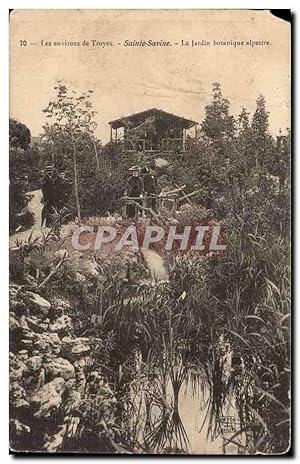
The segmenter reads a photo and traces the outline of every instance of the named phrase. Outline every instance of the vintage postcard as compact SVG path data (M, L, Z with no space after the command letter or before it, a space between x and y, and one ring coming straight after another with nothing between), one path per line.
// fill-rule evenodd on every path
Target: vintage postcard
M12 452L182 455L273 455L289 453L291 445L290 193L291 123L291 23L265 10L40 10L13 10L10 14L10 208L9 221L10 241L10 448Z

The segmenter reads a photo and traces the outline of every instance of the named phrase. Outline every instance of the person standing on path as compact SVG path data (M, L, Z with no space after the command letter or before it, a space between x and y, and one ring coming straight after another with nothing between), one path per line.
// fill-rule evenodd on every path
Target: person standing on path
M141 205L143 204L144 186L143 179L139 173L140 171L138 166L133 166L128 170L133 174L129 178L127 182L125 195L132 198L133 203L129 202L126 207L126 214L129 219L134 219L138 216L137 206L133 202L138 203Z
M143 176L144 189L146 197L146 207L156 210L157 202L158 187L156 179L154 175L150 171L148 167L144 167L141 172Z

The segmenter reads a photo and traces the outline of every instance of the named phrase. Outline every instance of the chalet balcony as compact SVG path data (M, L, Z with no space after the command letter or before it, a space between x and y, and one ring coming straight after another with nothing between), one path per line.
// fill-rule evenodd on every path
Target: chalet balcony
M183 153L190 150L193 146L194 147L197 141L193 138L181 139L183 138L164 138L157 144L156 144L146 139L139 139L134 141L126 140L118 140L112 143L116 143L122 145L125 151L130 152L156 153L160 152L165 153Z

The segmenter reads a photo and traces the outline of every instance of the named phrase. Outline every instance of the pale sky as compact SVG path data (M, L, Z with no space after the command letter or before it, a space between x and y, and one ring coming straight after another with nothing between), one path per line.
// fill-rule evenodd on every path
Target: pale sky
M227 10L68 10L16 10L11 14L10 37L10 116L16 118L28 126L33 136L39 136L46 118L42 111L55 94L53 88L58 80L63 80L70 89L80 92L90 89L94 91L92 102L97 114L97 135L104 142L108 141L110 132L107 122L143 110L154 107L202 122L205 107L211 100L211 84L216 81L221 83L223 96L230 100L232 114L238 114L243 106L253 112L258 94L265 96L270 117L270 130L274 134L290 125L290 25L274 17L267 11ZM271 41L271 46L248 47L212 46L212 40L233 40L245 42L251 40ZM122 43L126 40L160 40L171 41L172 47L124 47ZM89 47L41 46L41 41L90 41ZM211 46L181 47L181 41L211 41ZM115 43L114 47L91 46L91 40ZM27 47L20 46L20 40L27 40Z

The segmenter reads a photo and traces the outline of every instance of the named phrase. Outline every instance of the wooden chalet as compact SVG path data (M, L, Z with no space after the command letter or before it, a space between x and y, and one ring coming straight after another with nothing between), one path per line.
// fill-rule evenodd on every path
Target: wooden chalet
M124 143L126 151L151 152L169 152L180 153L186 151L195 139L197 122L183 117L154 108L114 120L109 122L110 128L110 138L111 142ZM196 129L193 135L190 134L192 128Z

